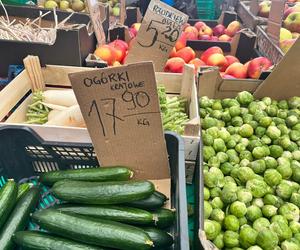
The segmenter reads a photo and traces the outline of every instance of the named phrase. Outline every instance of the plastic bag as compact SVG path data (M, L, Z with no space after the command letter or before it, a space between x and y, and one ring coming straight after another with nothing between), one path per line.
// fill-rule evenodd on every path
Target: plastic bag
M175 3L173 7L181 11L186 14L192 19L196 19L197 17L197 6L195 2L195 0L174 0Z

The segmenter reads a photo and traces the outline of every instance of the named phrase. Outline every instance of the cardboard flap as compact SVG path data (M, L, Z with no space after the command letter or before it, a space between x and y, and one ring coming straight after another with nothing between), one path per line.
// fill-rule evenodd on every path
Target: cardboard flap
M186 124L185 125L184 131L184 135L189 136L199 136L200 126L201 128L200 123L200 117L196 117L198 118L195 118L191 120Z
M158 0L152 0L150 3L136 38L136 41L127 56L126 63L129 63L145 61L153 61L155 67L155 71L158 72L163 71L163 69L171 51L179 37L182 31L182 27L188 20L188 16L181 12Z
M255 15L257 15L259 10L259 1L257 0L251 0L250 3L250 12Z
M120 21L119 19L120 24L124 25L126 18L126 1L124 0L120 0Z
M200 68L199 74L198 87L198 96L207 96L210 98L214 98L216 90L218 89L222 79L221 78L219 73L219 69L216 67L208 67L210 68L202 67L204 68ZM201 84L201 82L209 82L212 84Z
M194 65L185 64L184 69L182 80L180 95L188 100L188 102L190 102L191 96L192 88L195 82L195 77L194 72L195 70Z
M94 146L99 161L103 166L122 165L128 166L135 171L135 177L139 179L166 179L170 177L168 160L165 140L164 139L163 130L153 64L150 62L145 62L124 66L100 69L70 74L69 77Z
M286 99L295 96L300 96L300 84L299 69L300 47L300 39L297 40L287 53L279 63L274 69L273 71L266 79L257 89L254 94L256 98L261 98L267 96L276 99Z
M285 5L285 1L279 0L272 0L272 3L270 12L268 20L267 33L268 35L277 46L279 43L280 31L281 25L282 27L282 22L284 11Z

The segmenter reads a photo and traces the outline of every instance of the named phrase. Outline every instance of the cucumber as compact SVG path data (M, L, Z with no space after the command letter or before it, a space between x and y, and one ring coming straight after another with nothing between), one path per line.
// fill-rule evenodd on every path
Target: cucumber
M175 216L175 212L171 210L163 208L160 208L152 213L154 217L154 221L153 225L158 227L159 228L166 228L171 226L174 224Z
M46 185L52 185L56 182L66 179L82 181L100 181L98 182L105 181L125 181L130 179L133 175L133 171L125 167L117 166L113 167L103 167L83 169L75 169L55 171L46 172L41 174L40 178L40 182Z
M19 200L24 194L28 192L33 185L32 183L24 183L20 185L19 185L18 189L17 200Z
M0 234L0 242L1 250L9 250L14 249L14 245L12 238L15 233L19 231L24 230L27 225L30 215L30 214L34 209L38 201L39 197L39 189L36 187L32 187L17 203L14 209L10 215Z
M163 200L164 200L165 203L168 199L168 197L164 194L158 191L155 191L154 194L155 195L159 197Z
M173 237L168 233L162 230L156 228L150 227L144 227L143 229L149 236L153 242L154 244L154 249L163 249L171 247L173 244Z
M125 205L127 206L134 207L147 210L155 210L162 207L165 203L165 199L161 197L162 196L156 194L157 192L156 190L152 195L147 198L140 200L135 201L126 203Z
M127 250L144 250L152 248L153 244L150 238L142 229L117 222L110 221L98 218L96 219L84 217L80 215L73 215L61 212L54 209L47 209L43 210L40 210L34 213L32 217L33 221L40 225L44 229L60 236L88 244Z
M61 205L54 207L59 211L67 213L78 214L95 218L100 218L114 221L121 222L128 224L139 225L150 225L153 221L153 215L149 212L141 209L122 206L102 205L70 205Z
M0 229L2 228L6 221L16 202L17 198L18 189L17 185L14 180L8 180L6 184L0 189Z
M154 186L152 182L146 181L133 181L111 182L86 182L78 181L64 180L62 181L56 182L52 188L54 195L58 198L62 200L75 203L86 204L117 204L143 199L150 196L154 191Z
M20 231L15 234L13 238L15 243L23 249L27 250L50 250L48 249L55 250L104 250L104 248L97 247L95 246L91 246L84 244L72 241L62 238L50 235L49 234L37 231Z

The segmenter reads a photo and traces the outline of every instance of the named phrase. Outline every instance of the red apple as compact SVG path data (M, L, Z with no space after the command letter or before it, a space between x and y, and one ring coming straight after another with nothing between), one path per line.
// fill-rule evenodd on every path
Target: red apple
M211 40L212 37L208 35L201 35L200 37L199 35L199 40Z
M223 54L219 54L215 53L217 54L213 54L209 57L208 57L207 61L207 65L212 66L216 66L220 68L225 67L223 66L227 64L227 61L224 55Z
M207 63L207 59L213 54L223 54L223 52L221 48L217 46L214 46L210 48L203 52L200 58L204 63Z
M221 35L218 39L220 40L218 41L228 42L232 40L233 39L229 36L225 34Z
M189 26L185 28L184 32L190 33L194 33L197 37L198 34L198 32L197 28L196 28L192 26Z
M224 34L225 33L225 29L226 29L224 25L220 24L216 25L213 29L213 34L214 36L218 36L218 37Z
M259 57L250 61L248 68L248 76L253 79L258 79L260 76L262 72L262 71L267 70L272 66L272 62L267 58L263 57Z
M288 7L284 12L283 20L287 18L289 15L290 14L296 12L300 12L300 5L296 5L292 7Z
M225 74L226 75L230 75L236 78L238 78L242 79L247 77L247 71L244 65L240 63L237 62L232 64L226 69Z
M203 26L208 26L203 22L199 21L194 24L195 29L196 27L199 32L200 30Z
M187 63L191 61L191 60L195 58L196 55L194 50L193 49L189 47L184 47L186 48L183 48L177 51L176 56L176 57L180 57L181 58Z
M223 77L225 79L236 79L236 77L226 74L223 74L222 78Z
M137 35L137 31L133 28L129 28L129 33L131 38L138 36Z
M176 54L177 52L175 47L174 46L169 56L169 58L171 58L176 57Z
M201 67L206 65L203 61L198 58L196 58L192 60L188 63L191 64L193 64L195 68L195 73L197 73L198 69Z
M164 71L164 72L181 73L183 72L183 67L184 69L185 62L182 58L176 57L169 59L168 60L165 66Z
M203 26L199 31L198 36L200 37L202 35L207 35L211 36L213 34L213 30L209 27L207 26Z
M123 49L128 50L128 45L125 41L118 39L117 39L112 42L108 44L114 47L125 48Z
M231 37L232 37L241 29L241 25L240 22L236 21L234 21L230 23L227 27L225 31L225 34Z
M220 70L221 72L225 72L228 67L229 66L234 63L236 62L240 62L239 59L238 59L235 57L230 55L226 55L228 56L225 56L227 62Z
M219 41L219 38L216 36L212 36L211 39L211 41Z

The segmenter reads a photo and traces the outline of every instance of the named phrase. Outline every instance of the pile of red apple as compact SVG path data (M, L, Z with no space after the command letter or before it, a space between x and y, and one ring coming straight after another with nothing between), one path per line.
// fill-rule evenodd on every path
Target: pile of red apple
M208 49L201 54L200 58L196 58L195 52L189 46L176 51L175 47L170 55L170 58L167 62L164 69L165 72L182 73L185 63L194 64L196 72L200 67L207 66L214 66L219 68L222 77L228 79L234 79L236 78L243 79L247 78L258 79L263 71L268 70L272 66L272 62L268 58L262 57L258 57L251 60L244 64L240 63L239 59L231 55L224 55L224 53L220 47L215 46Z
M187 24L182 33L175 46L177 50L181 48L186 47L186 44L187 40L197 40L220 41L227 42L231 41L235 34L241 29L241 24L237 21L235 21L231 22L226 28L223 24L219 24L212 28L206 25L205 22L198 21L192 26L189 24Z

